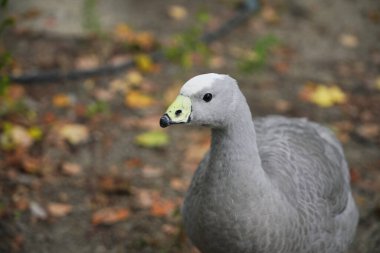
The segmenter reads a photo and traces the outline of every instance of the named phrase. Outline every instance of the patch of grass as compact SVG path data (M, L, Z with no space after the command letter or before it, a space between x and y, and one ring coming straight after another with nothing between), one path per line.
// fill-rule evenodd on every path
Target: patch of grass
M102 33L101 32L101 25L99 17L100 17L97 7L98 0L84 0L83 5L83 10L82 8L83 14L83 25L84 29L85 29L91 33L98 34Z
M279 40L274 36L273 35L269 35L258 39L254 44L251 51L249 51L243 59L242 58L238 64L238 69L244 73L250 73L254 71L257 71L261 69L266 65L268 56L273 48L274 47L279 44Z

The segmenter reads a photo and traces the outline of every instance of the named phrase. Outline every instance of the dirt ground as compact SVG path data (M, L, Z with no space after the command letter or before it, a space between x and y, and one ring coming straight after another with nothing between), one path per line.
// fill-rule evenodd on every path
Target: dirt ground
M211 50L209 61L200 59L199 52L191 54L192 67L184 68L180 63L164 60L147 70L143 66L115 75L106 75L71 81L57 81L29 84L11 83L12 97L21 97L26 105L28 113L18 111L0 115L1 131L5 132L4 121L25 127L36 126L42 131L42 138L26 148L7 151L0 149L0 252L23 252L27 253L64 252L87 253L118 252L197 252L191 245L181 227L180 206L193 172L209 145L209 129L184 126L170 127L163 132L170 140L158 147L150 147L151 141L147 144L136 143L136 135L159 129L158 122L168 103L183 82L197 74L209 72L226 73L237 79L255 117L276 114L292 117L304 117L330 127L342 142L351 172L353 193L360 211L360 224L350 253L380 253L380 3L372 0L295 0L285 1L264 1L260 10L245 23L209 46ZM57 69L68 71L79 67L86 68L131 59L142 52L126 48L120 42L103 35L70 35L63 33L54 33L54 29L43 31L22 24L45 15L32 10L23 16L18 12L20 23L8 31L4 40L5 48L13 54L14 61L10 71L15 75ZM214 29L235 13L237 1L180 1L151 1L139 0L130 5L135 18L123 20L137 31L150 31L154 37L154 45L141 48L144 54L165 46L173 35L179 34L195 24L194 18L199 10L207 12L211 18L204 26L208 30ZM276 38L276 46L265 54L263 66L243 71L239 64L258 40L269 36ZM319 85L336 85L347 95L344 103L323 107L313 104L307 96ZM83 125L86 137L78 142L62 137L62 128L73 123ZM173 3L180 3L188 12L187 18L171 18L165 13ZM146 95L134 103L127 99L135 91ZM135 73L143 79L133 82ZM127 79L132 88L123 86Z

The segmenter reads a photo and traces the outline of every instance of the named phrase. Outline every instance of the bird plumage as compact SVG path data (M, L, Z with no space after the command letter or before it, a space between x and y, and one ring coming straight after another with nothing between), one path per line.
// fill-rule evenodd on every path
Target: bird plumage
M196 124L209 125L212 129L212 142L210 150L195 173L190 187L185 198L183 213L185 229L193 243L204 253L271 253L275 252L304 253L314 252L335 253L342 253L346 251L355 233L358 217L358 213L351 194L347 164L341 147L331 131L321 125L302 119L293 119L277 116L271 116L252 120L250 110L234 79L224 75L217 79L214 74L204 90L198 86L195 93L180 94L190 97L192 104L191 120ZM214 104L202 102L199 98L205 91L216 95ZM202 75L204 82L208 75Z

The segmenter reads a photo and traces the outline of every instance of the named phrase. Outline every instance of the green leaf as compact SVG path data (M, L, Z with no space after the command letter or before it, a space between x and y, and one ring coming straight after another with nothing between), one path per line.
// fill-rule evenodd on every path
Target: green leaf
M165 132L161 131L150 131L143 133L136 136L135 141L137 145L148 148L159 148L168 145L169 141L169 137Z

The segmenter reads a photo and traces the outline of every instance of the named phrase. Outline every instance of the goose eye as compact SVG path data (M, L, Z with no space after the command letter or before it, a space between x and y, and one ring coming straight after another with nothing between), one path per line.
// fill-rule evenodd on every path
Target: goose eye
M211 93L207 93L203 96L203 100L206 102L210 102L212 98L212 94Z

